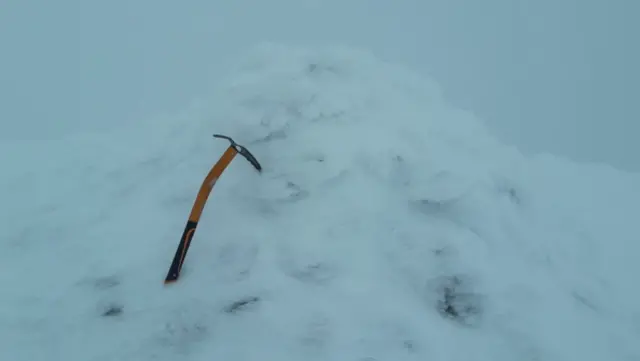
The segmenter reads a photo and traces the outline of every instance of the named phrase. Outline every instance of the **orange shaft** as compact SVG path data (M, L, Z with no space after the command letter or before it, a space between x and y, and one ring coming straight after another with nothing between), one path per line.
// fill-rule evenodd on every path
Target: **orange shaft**
M223 172L231 162L238 152L233 146L229 146L225 152L207 175L200 188L191 212L188 219L193 222L198 222L202 214L204 207L211 192L215 184Z

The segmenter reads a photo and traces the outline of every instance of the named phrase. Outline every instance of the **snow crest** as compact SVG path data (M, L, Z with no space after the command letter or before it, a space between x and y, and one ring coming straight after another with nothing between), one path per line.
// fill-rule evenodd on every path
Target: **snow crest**
M640 294L631 287L638 248L633 216L640 199L638 175L571 163L548 155L529 159L497 141L473 115L447 105L436 83L357 50L340 48L301 49L269 44L250 50L215 93L188 111L110 134L74 137L49 144L3 144L5 169L13 169L3 188L9 205L4 211L2 294L0 358L8 360L360 360L629 360L640 357L637 339L640 328ZM251 150L265 168L260 175L239 156L224 173L210 197L178 283L166 288L161 285L201 180L227 144L210 136L214 133L226 134ZM46 161L42 168L24 165Z

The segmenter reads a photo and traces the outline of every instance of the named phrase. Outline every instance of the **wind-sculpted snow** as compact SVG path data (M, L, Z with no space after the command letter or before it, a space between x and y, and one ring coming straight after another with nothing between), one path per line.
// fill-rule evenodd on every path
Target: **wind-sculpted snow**
M2 158L7 176L3 180L2 295L0 359L5 360L462 360L631 360L639 357L640 294L633 287L639 248L634 223L640 198L640 177L599 166L578 165L546 155L530 159L497 142L476 118L447 104L436 85L409 71L377 60L373 55L350 49L301 49L266 44L247 53L216 92L185 113L154 120L112 134L79 136L47 144L4 144ZM226 170L210 197L178 283L167 287L161 285L201 180L227 144L210 137L214 133L224 133L249 148L265 168L261 175L239 157Z

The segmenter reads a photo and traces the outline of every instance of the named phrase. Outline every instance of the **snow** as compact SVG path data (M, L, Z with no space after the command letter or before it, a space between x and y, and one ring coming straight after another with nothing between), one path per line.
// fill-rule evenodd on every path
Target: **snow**
M603 165L573 163L549 154L527 157L497 141L477 118L448 104L435 83L398 66L382 62L366 52L344 48L300 48L266 43L245 53L215 92L196 101L184 111L101 134L77 134L45 142L4 141L0 146L2 203L0 326L0 359L15 361L60 360L528 360L636 360L640 358L640 293L634 285L640 247L635 226L640 195L640 176ZM163 281L201 181L229 143L210 137L215 133L227 134L249 149L265 168L259 173L238 156L221 177L210 196L178 282L164 287Z

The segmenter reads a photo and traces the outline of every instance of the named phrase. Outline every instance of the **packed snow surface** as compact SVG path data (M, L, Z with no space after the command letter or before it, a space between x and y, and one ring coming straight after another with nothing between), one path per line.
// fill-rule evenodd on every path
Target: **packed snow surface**
M215 93L196 102L183 113L156 118L107 134L77 134L51 142L5 142L1 146L2 175L0 305L0 361L217 360L352 360L356 361L449 360L558 360L640 360L640 293L637 286L639 243L637 232L640 177L600 165L580 165L548 155L529 158L498 142L473 115L450 106L430 80L356 50L339 48L304 49L265 44L244 54ZM215 132L230 136L253 153L265 169L259 174L241 156L234 159L211 193L178 282L166 287L163 282L200 184L229 143L211 137Z

